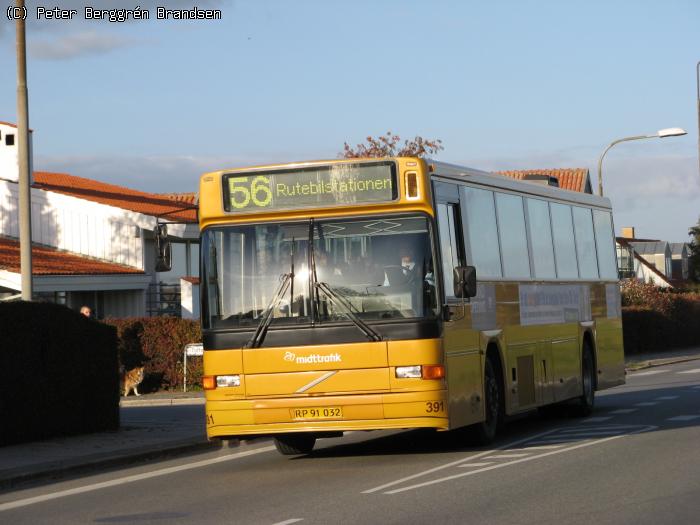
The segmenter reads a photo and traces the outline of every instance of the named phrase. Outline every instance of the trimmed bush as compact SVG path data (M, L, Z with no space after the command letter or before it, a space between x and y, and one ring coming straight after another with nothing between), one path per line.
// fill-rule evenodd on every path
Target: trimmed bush
M624 344L626 353L643 353L690 346L700 346L700 293L677 293L660 289L650 284L626 281L622 287Z
M632 354L652 352L666 349L668 346L663 334L667 334L670 330L671 323L668 317L661 313L648 307L636 306L629 306L622 309L624 348L626 354Z
M139 390L145 392L166 389L182 388L183 380L183 353L185 344L202 342L200 327L198 322L174 317L149 317L141 318L107 319L106 323L115 327L119 336L119 359L127 370L144 364L146 377ZM201 384L202 367L201 359L191 358L188 362L188 384Z
M674 296L673 294L650 283L646 283L633 279L621 281L621 297L623 306L636 306L649 308L664 314L670 314L674 307Z
M4 445L58 436L119 429L119 386L116 332L113 328L87 318L64 306L50 303L12 302L0 304L0 422L0 444Z

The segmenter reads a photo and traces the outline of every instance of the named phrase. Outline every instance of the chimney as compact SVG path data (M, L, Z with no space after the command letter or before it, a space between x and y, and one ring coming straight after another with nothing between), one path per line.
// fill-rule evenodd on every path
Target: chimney
M559 182L557 178L553 176L542 174L529 173L525 174L522 180L538 184L551 186L555 187L559 187Z
M634 239L635 237L635 231L634 227L622 227L621 232L622 230L622 237L627 238Z

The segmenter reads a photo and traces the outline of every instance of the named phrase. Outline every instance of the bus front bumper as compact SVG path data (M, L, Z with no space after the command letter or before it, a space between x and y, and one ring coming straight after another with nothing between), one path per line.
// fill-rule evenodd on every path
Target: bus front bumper
M317 397L233 400L207 400L206 405L207 438L223 438L268 435L293 432L336 432L362 430L417 428L434 428L440 430L448 430L447 405L447 394L445 390L398 393L345 395Z

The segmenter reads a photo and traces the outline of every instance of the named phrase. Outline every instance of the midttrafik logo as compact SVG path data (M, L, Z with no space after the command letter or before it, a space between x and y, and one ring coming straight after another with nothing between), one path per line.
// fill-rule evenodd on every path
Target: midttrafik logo
M292 362L299 364L331 363L338 363L342 362L341 355L337 353L326 355L314 354L307 356L296 356L296 354L288 351L285 354L283 358L285 361Z

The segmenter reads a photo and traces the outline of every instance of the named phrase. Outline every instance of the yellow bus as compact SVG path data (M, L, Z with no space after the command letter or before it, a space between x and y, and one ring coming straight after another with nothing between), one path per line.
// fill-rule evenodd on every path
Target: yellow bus
M505 416L564 401L573 401L584 415L593 409L595 391L624 383L621 313L611 209L608 199L417 158L394 158L315 161L227 170L204 174L200 181L201 291L207 435L211 438L271 436L282 454L309 453L318 439L357 430L429 428L445 430L467 427L480 443L492 441Z

